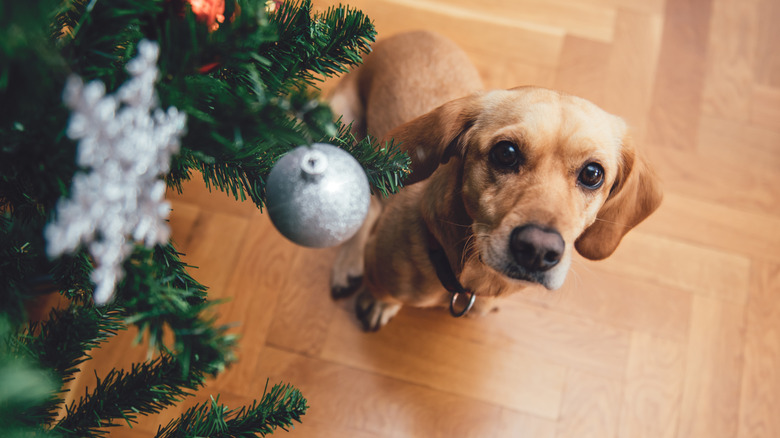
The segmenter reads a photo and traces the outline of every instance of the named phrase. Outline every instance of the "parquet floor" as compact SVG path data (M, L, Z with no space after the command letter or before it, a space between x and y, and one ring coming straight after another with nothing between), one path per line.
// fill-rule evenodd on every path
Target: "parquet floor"
M528 84L547 86L578 94L627 119L664 182L666 198L658 213L629 234L614 256L597 264L578 258L563 290L554 293L535 291L510 298L499 313L480 319L455 320L442 311L405 309L378 334L361 333L347 303L330 301L327 275L334 251L298 248L278 235L264 215L221 194L209 194L199 183L191 184L182 196L173 197L173 237L214 297L231 299L220 307L220 320L239 322L234 331L242 336L238 363L200 392L200 401L217 394L232 407L259 397L267 380L290 382L302 390L312 407L291 437L480 437L776 438L780 436L780 56L780 1L768 0L348 0L373 18L381 38L403 30L427 28L451 37L467 51L491 88ZM128 335L94 355L98 369L114 367L144 353L144 349L128 350ZM114 435L147 436L176 413L174 409ZM87 372L81 383L89 385L94 376ZM315 2L324 7L336 1Z

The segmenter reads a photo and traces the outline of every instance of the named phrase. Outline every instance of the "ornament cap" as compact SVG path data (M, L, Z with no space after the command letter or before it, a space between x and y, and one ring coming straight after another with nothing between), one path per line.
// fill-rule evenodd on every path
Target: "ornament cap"
M322 178L322 177L328 168L328 158L323 152L313 149L308 151L302 156L300 164L302 177L309 181L316 181Z

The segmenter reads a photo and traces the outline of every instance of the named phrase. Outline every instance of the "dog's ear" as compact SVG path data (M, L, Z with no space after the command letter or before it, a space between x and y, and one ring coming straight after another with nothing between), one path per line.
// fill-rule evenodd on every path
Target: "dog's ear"
M411 160L411 175L403 182L407 185L426 179L433 173L440 164L447 163L452 156L464 156L466 145L465 134L474 123L478 112L479 99L478 95L472 95L451 101L427 113L397 127L386 134L381 144L392 139L398 145L400 149L408 154Z
M622 161L618 177L613 185L609 196L597 215L596 221L581 234L575 242L575 246L578 252L585 257L592 260L600 260L606 258L614 252L624 235L658 208L663 197L659 182L645 160L637 154L629 138L625 138L623 146Z

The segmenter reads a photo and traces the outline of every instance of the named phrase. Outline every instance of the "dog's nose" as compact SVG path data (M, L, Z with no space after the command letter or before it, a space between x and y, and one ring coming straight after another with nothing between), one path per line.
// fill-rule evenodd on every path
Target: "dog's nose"
M565 244L563 238L557 231L546 229L534 224L530 224L521 227L515 228L512 232L510 239L510 249L517 263L530 271L539 272L546 271L552 268L561 260L565 248Z

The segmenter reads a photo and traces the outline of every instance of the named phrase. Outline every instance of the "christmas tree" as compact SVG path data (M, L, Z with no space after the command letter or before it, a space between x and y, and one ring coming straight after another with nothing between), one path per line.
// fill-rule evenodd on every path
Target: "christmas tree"
M266 177L279 157L300 144L331 143L350 152L361 164L375 193L394 192L407 168L407 158L391 145L380 147L371 137L357 141L322 102L317 90L318 81L343 72L359 63L376 34L370 20L357 10L339 6L316 14L309 0L296 2L143 0L45 0L0 3L0 262L0 426L4 436L105 436L112 427L178 403L231 362L236 341L224 326L216 325L207 288L192 277L167 235L165 189L181 191L183 181L201 176L209 187L264 207ZM252 405L232 410L220 405L217 398L196 405L169 424L161 426L157 436L256 436L293 425L306 412L306 400L293 386L279 384L269 389ZM63 406L63 391L92 350L129 325L137 327L155 353L129 370L112 370L69 406ZM29 322L24 306L43 294L60 293L68 304L53 309L41 322Z

